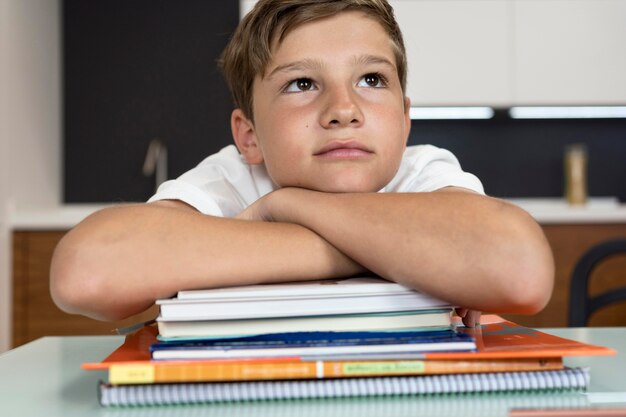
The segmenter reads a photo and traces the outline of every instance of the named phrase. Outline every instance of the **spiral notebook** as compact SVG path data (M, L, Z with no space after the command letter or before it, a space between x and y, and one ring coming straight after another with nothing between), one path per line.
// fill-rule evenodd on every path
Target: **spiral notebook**
M494 392L530 392L575 391L585 390L589 383L589 371L585 368L566 368L561 370L472 374L460 374L421 376L357 378L323 380L255 382L151 384L141 385L113 385L101 383L99 387L99 401L104 406L174 405L179 404L210 403L289 399L334 398L366 396L456 394Z
M554 392L505 393L468 395L395 396L355 397L319 399L307 399L288 401L252 401L235 403L227 402L181 406L111 407L103 409L102 414L108 417L293 417L379 417L383 416L426 417L465 416L470 417L507 416L511 409L579 409L593 406L585 392Z

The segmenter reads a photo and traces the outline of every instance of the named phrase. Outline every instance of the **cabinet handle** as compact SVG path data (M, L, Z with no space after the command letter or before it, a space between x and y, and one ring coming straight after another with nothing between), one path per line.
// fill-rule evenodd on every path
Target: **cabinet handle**
M155 177L155 193L161 183L167 181L167 167L168 159L166 146L160 139L156 138L151 140L149 144L143 166L143 175L147 177L154 175Z

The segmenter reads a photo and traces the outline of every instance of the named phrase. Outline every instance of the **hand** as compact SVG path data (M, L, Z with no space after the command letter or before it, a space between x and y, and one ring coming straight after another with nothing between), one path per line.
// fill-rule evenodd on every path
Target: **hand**
M289 221L281 217L281 213L284 214L286 208L291 204L298 204L299 200L303 193L310 193L313 191L291 187L287 187L278 189L265 195L257 200L236 216L237 219L254 221L273 222Z
M237 215L235 218L243 220L254 221L261 221L270 222L274 221L269 209L268 200L278 191L275 191L260 198Z
M455 311L458 316L462 318L463 324L467 327L473 328L479 326L480 326L481 311L472 310L465 308L456 308Z

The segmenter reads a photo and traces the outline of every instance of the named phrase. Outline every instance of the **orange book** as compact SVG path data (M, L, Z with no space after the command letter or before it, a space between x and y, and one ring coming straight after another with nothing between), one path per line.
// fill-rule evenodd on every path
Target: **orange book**
M424 375L522 371L553 370L563 369L562 358L519 358L521 359L467 360L397 360L365 361L315 361L245 362L203 361L167 362L163 363L157 362L114 364L109 367L109 384L133 384L224 381L281 380L361 377L374 376Z
M83 368L89 370L108 369L110 384L147 384L152 383L252 380L301 379L440 374L551 370L563 368L562 356L575 355L600 355L615 354L611 349L586 344L550 335L506 321L497 316L484 316L482 326L478 329L458 328L463 332L471 332L476 339L478 351L458 353L427 353L411 359L378 360L304 361L297 357L274 359L178 361L150 361L149 346L156 342L157 328L147 326L127 337L125 342L102 362L83 364Z
M427 359L485 359L508 358L530 358L570 356L591 356L616 355L615 350L601 346L593 345L548 334L535 329L527 328L506 320L496 315L483 315L481 319L481 326L474 328L457 327L457 331L469 334L475 338L477 351L471 352L437 352L424 354ZM455 322L460 323L460 319L455 316Z

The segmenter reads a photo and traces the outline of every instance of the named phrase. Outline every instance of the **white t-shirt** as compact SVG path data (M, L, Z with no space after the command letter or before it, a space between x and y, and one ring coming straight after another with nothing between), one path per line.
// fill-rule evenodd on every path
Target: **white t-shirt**
M167 181L160 185L155 195L150 198L148 202L163 200L179 200L185 202L204 214L223 217L234 217L258 199L278 188L272 181L263 165L251 165L247 164L234 145L229 145L218 152L206 158L197 166L174 180ZM456 157L449 151L430 145L407 146L398 171L393 179L380 192L430 192L449 186L463 187L484 194L483 186L477 177L462 170Z

